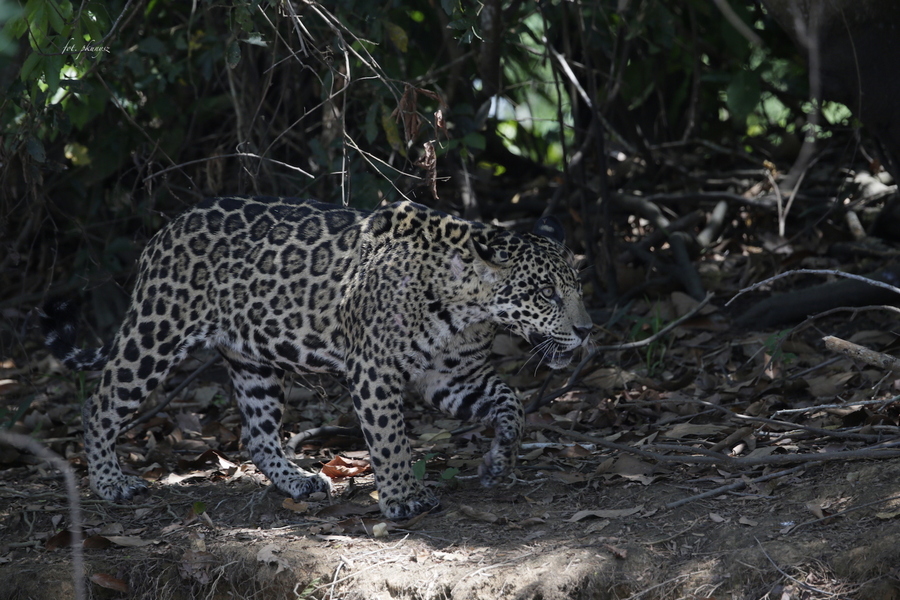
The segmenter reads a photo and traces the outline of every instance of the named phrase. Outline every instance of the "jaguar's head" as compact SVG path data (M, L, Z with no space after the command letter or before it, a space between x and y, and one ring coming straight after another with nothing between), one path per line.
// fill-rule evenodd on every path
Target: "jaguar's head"
M539 220L532 233L515 233L498 229L488 228L472 235L472 244L480 260L479 275L492 286L493 300L487 308L495 323L523 337L533 345L542 362L555 369L565 367L571 360L575 349L588 341L593 324L583 304L581 285L576 271L570 264L570 254L564 243L564 230L556 219L550 217Z

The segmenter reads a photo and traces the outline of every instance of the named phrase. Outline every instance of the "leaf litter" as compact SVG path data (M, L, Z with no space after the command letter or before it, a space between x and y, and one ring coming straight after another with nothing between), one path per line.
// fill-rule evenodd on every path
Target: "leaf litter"
M180 580L213 587L223 564L237 560L249 574L257 563L272 570L269 587L289 575L298 581L338 581L348 597L374 597L398 577L395 561L407 556L407 590L436 579L413 567L441 565L441 576L464 582L454 593L487 594L486 589L523 590L523 572L555 594L580 577L619 586L625 595L651 589L654 576L689 567L728 581L732 589L764 590L785 578L771 564L815 572L816 560L829 562L819 573L853 585L878 580L899 567L900 488L898 376L825 348L822 332L891 355L897 337L874 312L860 312L850 321L837 314L779 331L736 330L722 301L702 305L677 291L631 301L625 317L600 322L593 343L609 348L562 373L527 369L528 347L516 338L498 336L495 361L529 407L528 426L514 480L490 491L477 486L477 468L494 432L446 418L414 403L405 414L424 484L438 488L444 508L409 523L390 523L379 516L363 440L340 434L304 440L294 459L305 468L321 469L335 481L336 495L295 502L267 489L265 480L241 452L239 418L212 369L186 389L180 398L123 436L124 464L152 482L152 493L129 506L107 505L84 493L86 556L119 566L91 575L96 586L135 590L139 578L129 556L139 556L143 565L175 561ZM0 507L5 518L0 538L0 567L21 568L39 561L64 561L69 546L64 493L52 471L29 454L4 450L0 455ZM94 385L94 375L80 383L38 352L34 364L4 360L0 368L0 400L17 409L14 429L31 433L85 475L77 416L82 384ZM352 406L341 385L326 379L307 379L311 393L292 386L286 413L287 436L323 425L353 426ZM725 270L710 289L722 298L739 289L738 275ZM625 346L650 337L665 324L687 314L688 320L646 346ZM629 568L613 572L601 568L609 559ZM835 542L823 547L818 540L826 535ZM100 532L118 522L123 529Z

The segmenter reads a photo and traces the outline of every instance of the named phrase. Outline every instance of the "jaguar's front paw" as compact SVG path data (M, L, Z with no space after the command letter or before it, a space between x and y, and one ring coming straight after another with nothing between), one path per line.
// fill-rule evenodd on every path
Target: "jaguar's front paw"
M91 486L97 495L112 502L125 502L148 490L148 483L139 477L121 474L117 477L109 476L105 478L101 477L91 478Z
M407 520L424 512L438 508L440 504L439 498L430 488L419 487L406 494L397 496L381 496L379 502L382 513L389 519L396 521Z
M483 462L479 467L479 478L480 482L483 487L492 487L502 482L507 479L512 470L512 461L506 459L500 460L495 459L495 452L490 452L484 456Z
M294 477L286 484L277 486L281 491L289 495L295 500L299 500L305 498L314 493L321 492L331 495L333 488L330 478L321 473L307 473L305 472Z

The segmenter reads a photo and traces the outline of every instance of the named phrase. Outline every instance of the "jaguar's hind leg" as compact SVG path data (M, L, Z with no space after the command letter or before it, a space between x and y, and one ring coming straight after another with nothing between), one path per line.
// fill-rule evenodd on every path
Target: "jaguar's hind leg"
M331 493L331 483L327 476L302 470L285 457L279 436L283 411L283 389L280 372L271 366L255 362L225 349L221 350L227 361L235 395L242 420L242 442L249 452L254 463L272 482L278 489L296 499L318 492Z
M126 420L136 411L142 400L162 382L172 368L185 358L191 345L187 338L176 344L169 335L156 337L150 330L156 326L152 323L145 323L134 328L124 325L110 350L110 359L103 370L97 391L85 402L82 412L85 451L88 464L91 488L101 497L116 502L127 500L147 487L146 482L138 477L124 475L116 454L116 441Z

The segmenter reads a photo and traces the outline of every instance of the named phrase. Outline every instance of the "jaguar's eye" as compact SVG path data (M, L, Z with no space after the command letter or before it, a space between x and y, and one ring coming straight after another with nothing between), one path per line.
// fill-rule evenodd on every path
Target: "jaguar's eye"
M548 286L541 289L540 292L545 298L552 298L555 294L555 288L551 286Z

